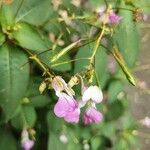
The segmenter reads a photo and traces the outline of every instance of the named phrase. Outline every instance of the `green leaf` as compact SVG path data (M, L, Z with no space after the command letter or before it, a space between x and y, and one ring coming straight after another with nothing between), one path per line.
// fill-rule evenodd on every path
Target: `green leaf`
M51 132L49 133L48 144L48 150L54 150L52 149L59 150L66 149L66 145L62 143L61 142L59 139L59 135L55 133Z
M0 47L0 76L0 97L1 97L0 101L0 105L1 105L6 118L5 119L7 120L13 116L17 107L18 107L21 99L25 93L25 91L26 91L29 79L29 64L26 64L26 65L22 67L27 61L28 63L28 59L25 53L16 47L12 45L8 45L6 44Z
M58 131L62 129L63 124L63 120L54 115L54 112L51 111L47 113L47 122L49 129L49 131L52 131L57 133Z
M52 6L51 4L51 0L42 0L44 1L36 0L32 0L32 2L29 0L25 0L23 4L20 11L19 12L16 18L17 23L19 20L24 21L37 26L41 25L49 18L50 14L54 13L53 12Z
M5 39L5 35L1 32L0 33L0 46L4 43L6 38Z
M18 29L19 30L12 32L12 36L18 43L21 47L29 49L32 52L41 52L46 50L49 49L47 43L47 42L44 36L40 35L38 31L30 25L26 23L19 23L18 25L17 23Z
M7 28L9 25L9 27L13 25L14 25L15 19L14 20L15 17L12 11L11 6L11 5L2 4L1 8L0 9L0 21L3 28Z
M123 115L125 108L122 102L123 101L118 100L116 101L115 101L108 106L108 110L106 114L106 120L109 121L116 120Z
M4 129L1 128L0 131L0 136L1 134L0 139L0 150L17 150L17 146L16 141L12 134Z
M107 67L107 54L106 54L104 49L101 47L100 46L97 50L96 56L95 59L95 67L98 79L100 82L101 87L103 88L105 85L107 78L108 80ZM81 59L75 62L75 68L74 72L77 73L78 73L86 69L86 68L89 64L89 60L80 60L83 58L87 58L91 57L94 44L95 43L89 44L80 48L78 51L77 56L76 54L76 59ZM95 78L94 81L96 80Z
M34 127L35 123L37 118L35 110L32 106L24 105L25 106L20 107L20 111L19 112L16 116L12 118L11 123L16 129L21 130L25 127Z
M133 21L133 13L130 11L128 11L121 9L120 8L119 15L123 17L123 18L121 22L117 27L113 36L115 44L116 44L123 55L125 59L125 62L129 65L127 66L132 67L134 66L138 55L139 49L139 36L138 29L136 25ZM122 5L119 7L127 7L123 5Z
M25 97L29 99L30 103L31 106L39 108L42 107L46 106L50 101L51 100L50 96L46 93L43 95L41 95L39 91L39 87L42 81L42 78L38 77L34 77L36 76L32 77L30 80L30 83L27 91L25 95Z
M114 80L109 84L108 91L108 101L111 103L115 101L116 99L117 101L117 96L123 89L123 85L121 81L119 80Z

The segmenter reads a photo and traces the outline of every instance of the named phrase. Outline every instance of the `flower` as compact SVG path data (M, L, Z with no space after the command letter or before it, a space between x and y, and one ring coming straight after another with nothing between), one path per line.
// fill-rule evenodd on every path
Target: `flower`
M99 19L100 22L106 23L110 24L108 23L113 24L118 24L119 22L122 18L123 17L118 16L111 8L111 6L107 11L106 9L103 5L102 7L100 7L98 11Z
M58 101L55 105L54 108L54 112L57 117L64 118L65 121L75 123L79 122L80 109L79 109L77 101L72 97L64 93L62 93L59 97Z
M91 86L89 87L83 92L82 101L85 102L89 102L87 101L91 100L96 103L100 103L102 101L103 97L102 91L101 91L99 87L95 86Z
M70 95L71 96L75 94L73 90L69 87L68 86L67 84L61 76L55 76L53 79L51 84L55 91L57 96L59 97L64 90L68 95Z
M31 149L34 145L34 141L29 139L29 135L27 129L23 129L22 134L21 147L25 150L31 150Z
M97 108L91 107L89 108L88 108L83 117L83 121L85 125L92 123L92 122L97 123L101 122L103 118L103 116L100 112L95 109Z
M109 13L109 23L116 24L120 23L118 22L123 18L119 16L118 16L112 9Z

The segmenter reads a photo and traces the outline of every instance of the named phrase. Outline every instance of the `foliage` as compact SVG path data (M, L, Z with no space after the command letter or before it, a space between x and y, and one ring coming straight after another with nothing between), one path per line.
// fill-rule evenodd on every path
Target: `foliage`
M135 145L137 139L133 133L137 126L133 120L130 125L129 123L132 117L128 113L128 102L126 93L124 91L124 81L128 81L133 84L137 82L130 70L134 67L139 53L139 27L140 21L137 15L141 15L138 10L143 9L145 13L149 13L149 9L143 7L150 4L147 0L103 0L94 0L84 1L78 6L74 0L59 0L62 2L57 6L58 0L2 0L0 3L0 122L1 126L0 131L0 149L16 150L20 148L20 138L21 131L25 128L30 130L34 128L36 132L36 136L30 131L31 139L36 138L34 149L54 149L59 150L66 149L70 150L90 149L94 150L111 148L115 150L125 150L130 149ZM67 123L54 115L53 108L57 99L50 85L45 88L43 94L40 94L39 87L42 82L48 82L48 75L61 75L67 82L75 74L79 74L87 79L87 84L96 84L101 87L105 96L103 103L97 106L103 113L104 118L101 123L89 125L85 127L82 123L74 124ZM107 5L107 2L112 5L117 14L122 17L120 24L107 24L104 30L104 36L102 40L98 42L99 33L103 32L103 23L99 22L95 11L97 6ZM109 68L109 58L113 56L117 63L111 62L115 67L113 73ZM94 46L96 50L93 62L91 58ZM80 87L74 87L78 96L80 92ZM117 48L117 54L115 55L113 49ZM67 138L67 143L64 139L63 138Z

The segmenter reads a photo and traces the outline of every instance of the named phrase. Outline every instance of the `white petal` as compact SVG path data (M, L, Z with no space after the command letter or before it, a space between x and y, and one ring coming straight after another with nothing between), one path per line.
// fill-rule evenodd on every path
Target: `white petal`
M82 101L85 102L89 101L91 98L91 85L89 88L85 90L82 97Z
M91 91L92 95L91 99L96 103L100 103L102 101L103 97L102 91L101 91L99 87L96 86L92 86L92 90Z

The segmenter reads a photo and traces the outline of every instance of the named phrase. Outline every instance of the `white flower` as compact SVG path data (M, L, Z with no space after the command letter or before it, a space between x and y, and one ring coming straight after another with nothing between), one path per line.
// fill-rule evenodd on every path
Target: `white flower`
M100 88L96 86L91 86L89 87L85 90L83 94L82 99L83 102L87 102L87 101L91 100L96 103L100 103L102 101L103 97L103 96L102 92Z

